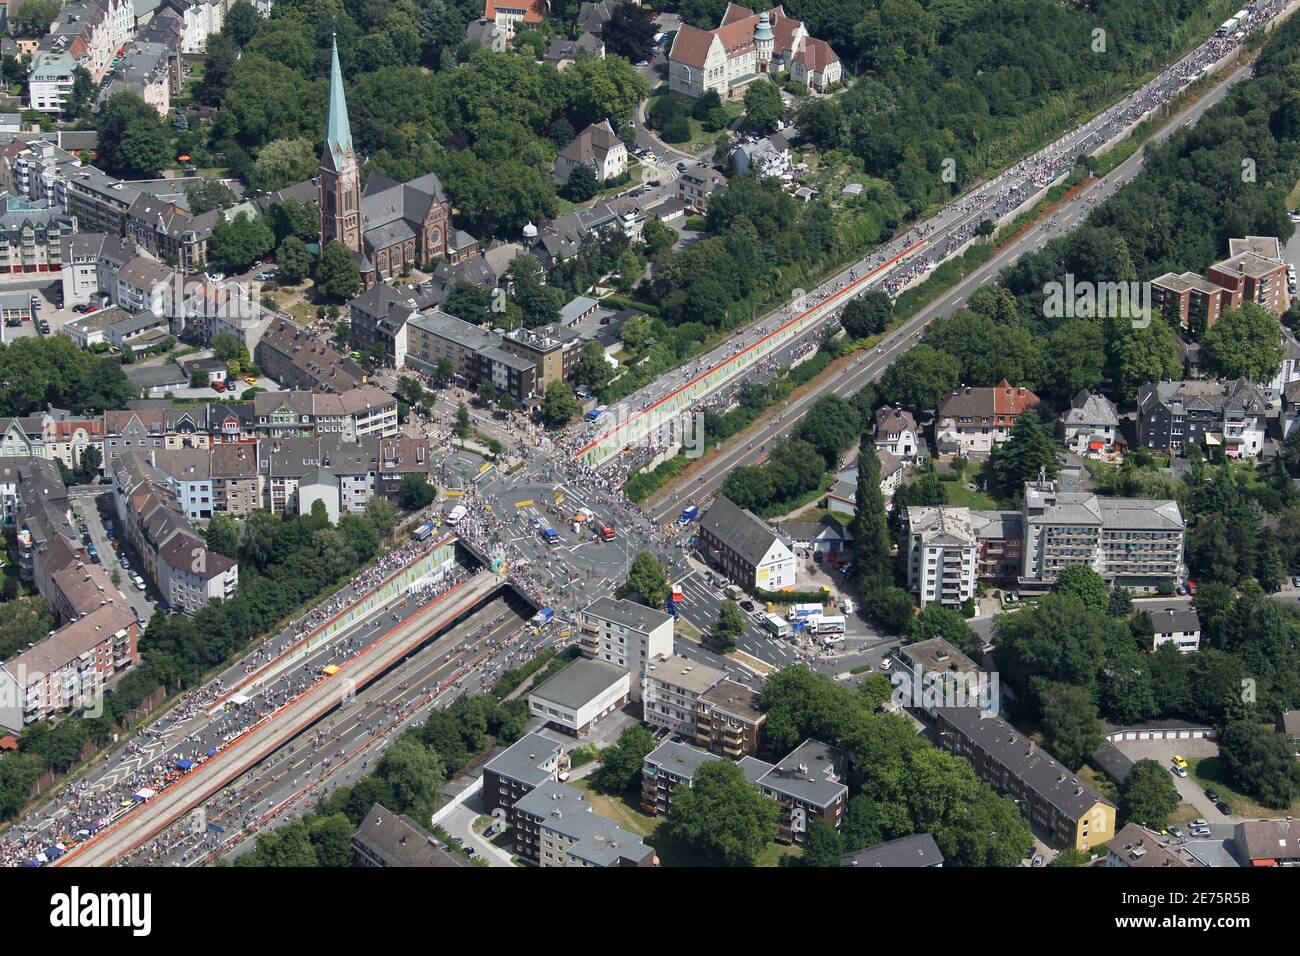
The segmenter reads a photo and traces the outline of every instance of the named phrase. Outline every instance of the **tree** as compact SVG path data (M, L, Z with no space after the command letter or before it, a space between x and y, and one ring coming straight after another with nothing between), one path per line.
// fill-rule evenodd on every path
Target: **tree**
M263 217L250 215L241 211L231 219L220 219L214 227L209 246L209 259L223 269L234 271L245 269L255 261L268 255L274 247L274 234Z
M818 817L812 820L807 829L804 842L804 854L800 857L783 857L781 861L791 860L791 866L828 868L839 867L845 851L843 838L835 826Z
M252 184L256 190L271 191L310 179L316 168L318 162L313 144L305 138L283 138L271 141L260 150L253 166Z
M281 242L276 253L276 262L280 270L279 279L286 284L298 284L309 274L311 267L311 256L305 244L297 236L290 235Z
M294 236L304 241L314 241L319 232L319 218L314 207L290 198L272 204L267 210L266 217L269 221L278 243L290 236Z
M643 228L642 237L648 255L653 258L671 249L678 239L678 234L671 228L658 219L649 219Z
M1144 759L1136 762L1121 785L1120 812L1124 819L1156 831L1164 830L1170 816L1176 809L1181 801L1170 774L1162 764L1150 759Z
M915 642L937 638L943 638L959 650L968 653L975 644L974 634L962 614L936 603L926 605L912 621L908 642Z
M83 450L78 463L78 473L87 481L94 481L98 476L103 463L101 453L97 447L92 445L87 445Z
M718 617L714 624L710 635L715 645L724 653L735 649L739 637L745 632L745 621L738 604L734 601L723 601L720 608Z
M561 192L564 198L576 203L583 203L595 196L600 188L600 183L593 167L585 164L579 164L571 170L567 181Z
M1116 396L1122 401L1133 401L1140 385L1147 382L1174 379L1182 373L1182 363L1177 344L1169 327L1162 321L1152 321L1148 327L1125 329L1111 344L1112 378Z
M360 277L359 268L353 253L342 243L337 240L332 240L323 251L316 269L316 284L321 294L332 300L341 301L354 294L360 288Z
M706 865L737 867L751 867L774 836L778 810L776 802L763 796L757 788L746 780L738 765L726 760L706 762L696 770L691 788L678 788L674 795L667 822L670 834L700 862Z
M402 507L408 511L417 511L431 504L437 498L437 488L428 481L426 476L420 474L411 473L404 475L399 485L398 497Z
M156 110L136 94L128 92L114 93L107 101L100 116L98 151L99 161L109 173L129 179L152 178L171 160L171 143Z
M1020 415L1007 441L993 451L986 467L986 473L991 475L991 485L1004 497L1014 497L1020 493L1025 482L1035 480L1042 474L1050 479L1055 477L1059 470L1055 446L1034 409L1028 409Z
M593 775L595 784L605 790L614 793L630 791L638 786L642 774L644 758L657 747L657 742L649 730L638 723L624 729L615 745L603 751L601 755L601 766Z
M61 0L26 0L19 9L10 16L9 22L15 36L26 38L42 37L48 33L51 25L59 13L62 6Z
M578 405L570 386L562 380L555 380L548 385L544 394L540 409L543 420L548 428L560 428L569 423L578 414Z
M1281 333L1279 319L1255 303L1247 302L1238 308L1225 309L1213 326L1206 331L1202 338L1202 361L1208 372L1223 378L1247 377L1255 381L1268 381L1277 373L1284 355L1281 343Z
M851 528L855 558L862 570L870 568L881 570L887 567L890 557L891 545L883 495L880 489L880 461L869 432L861 438L859 453L855 510Z
M1290 739L1249 720L1237 720L1226 726L1219 743L1219 756L1237 788L1270 808L1286 810L1300 794L1300 762L1296 759Z
M467 407L464 403L460 403L457 408L457 414L454 428L454 432L458 438L464 439L468 437L471 431L471 424L470 415Z
M604 348L599 341L592 339L585 344L578 362L574 370L574 379L578 384L583 385L595 392L599 393L608 386L613 376L613 370L606 358Z
M416 735L403 733L389 746L378 766L377 773L388 784L394 803L388 807L394 812L407 814L417 819L427 819L430 812L439 804L438 791L445 779L446 773L437 753L424 746Z
M622 2L612 9L610 19L604 24L601 35L608 52L623 57L633 63L650 58L654 50L657 29L650 9L633 2Z
M196 215L216 209L221 209L235 204L235 197L233 191L216 177L201 177L186 184L185 190L190 212Z
M841 316L841 322L847 334L854 338L861 338L884 331L892 318L893 303L889 296L881 290L873 290L851 300L845 307Z
M889 403L917 409L934 409L943 397L956 388L960 380L961 367L959 359L922 342L905 352L885 372L880 382L882 395Z
M750 84L746 89L744 96L745 115L743 120L745 128L763 134L775 132L779 121L784 117L785 109L779 89L773 82L760 79Z
M655 608L662 607L667 599L668 593L667 571L659 560L650 551L639 551L631 563L625 589L639 597L642 603Z
M1107 609L1110 603L1107 583L1090 565L1080 563L1068 566L1060 571L1052 588L1055 593L1075 597L1088 607L1098 609Z
M230 7L222 22L222 33L231 38L241 48L247 45L262 24L262 18L247 0L237 0Z
M1066 868L1084 866L1090 863L1091 857L1071 846L1070 846L1060 850L1048 866L1056 868Z
M1068 684L1057 683L1048 685L1040 695L1043 717L1043 729L1046 747L1064 764L1076 770L1090 754L1100 747L1104 739L1096 707L1086 689Z
M391 535L396 524L396 512L392 502L385 498L376 496L370 499L366 505L366 515L380 537L384 539Z

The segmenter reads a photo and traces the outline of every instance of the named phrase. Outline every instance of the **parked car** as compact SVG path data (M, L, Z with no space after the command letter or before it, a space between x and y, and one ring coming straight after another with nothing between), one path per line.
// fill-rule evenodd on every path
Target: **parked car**
M1172 825L1168 827L1168 834L1177 838L1183 838L1185 835L1185 831L1180 827L1176 825Z
M1190 826L1194 829L1208 829L1208 821L1203 818L1197 818L1191 822Z
M1175 765L1171 767L1171 772L1176 776L1180 778L1188 778L1188 771L1181 767Z
M1217 792L1214 788L1206 788L1204 792L1206 797L1213 803L1219 803L1220 798Z
M1225 801L1218 801L1215 805L1218 810L1225 815L1231 816L1233 812L1231 807Z
M1044 857L1040 854L1035 854L1032 860L1032 866L1037 868L1038 867L1043 867L1045 864Z
M1188 762L1181 754L1176 754L1171 758L1173 764L1184 769L1188 768Z

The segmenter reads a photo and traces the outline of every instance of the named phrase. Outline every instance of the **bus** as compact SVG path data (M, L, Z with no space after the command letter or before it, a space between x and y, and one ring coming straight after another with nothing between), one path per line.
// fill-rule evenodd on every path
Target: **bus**
M823 605L815 603L802 603L793 605L789 616L793 619L809 618L817 615L821 615L824 609Z
M468 511L466 506L457 504L448 514L447 519L447 523L450 527L454 527L467 515Z
M432 522L424 522L415 529L412 533L412 538L417 541L423 541L431 536L435 528Z

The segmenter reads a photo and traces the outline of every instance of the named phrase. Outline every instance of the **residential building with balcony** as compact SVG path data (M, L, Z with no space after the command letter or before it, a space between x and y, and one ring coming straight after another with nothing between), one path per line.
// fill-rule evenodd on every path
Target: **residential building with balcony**
M978 539L974 533L969 508L950 506L926 507L910 506L907 510L900 547L906 547L908 588L916 595L920 608L935 602L955 609L975 596L977 573Z
M666 740L643 759L640 808L651 815L664 816L670 811L674 791L679 787L691 787L695 772L705 763L722 759L714 754L670 740Z
M546 782L517 801L514 808L515 854L544 867L652 867L656 861L654 850L637 837L623 830L615 823L595 813L581 791L558 782Z
M581 648L587 656L627 670L631 674L630 697L631 701L641 701L643 684L649 660L672 655L673 648L673 618L668 614L633 601L603 596L583 608L577 617Z
M642 691L643 721L652 728L662 728L692 741L698 737L698 711L701 697L726 677L725 671L682 657L673 655L652 660L647 664Z
M497 810L503 811L506 819L514 827L513 808L520 799L545 783L558 781L561 774L568 774L569 759L558 742L535 733L529 733L489 760L484 767L482 790L483 813L489 816L498 816Z
M766 713L759 708L759 692L729 679L724 679L700 695L697 705L696 720L697 732L696 743L707 751L735 760L748 756L755 756L763 744Z
M776 800L780 808L777 824L777 842L803 846L808 826L818 818L838 830L842 824L847 805L848 788L844 781L846 762L844 753L837 748L809 739L757 779L757 784L763 794Z

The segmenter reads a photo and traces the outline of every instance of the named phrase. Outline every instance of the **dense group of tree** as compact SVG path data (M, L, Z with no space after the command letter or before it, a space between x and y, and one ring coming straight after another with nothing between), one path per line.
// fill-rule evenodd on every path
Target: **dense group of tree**
M76 414L92 414L123 407L135 395L117 359L97 356L78 347L68 336L22 337L10 343L0 343L0 416L20 416L43 410L51 406L69 410Z

